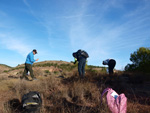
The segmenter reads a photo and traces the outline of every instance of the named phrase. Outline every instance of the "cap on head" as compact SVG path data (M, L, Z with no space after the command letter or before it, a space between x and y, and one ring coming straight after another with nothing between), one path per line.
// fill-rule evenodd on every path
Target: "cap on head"
M37 50L35 49L32 51L36 53L34 54L37 54Z

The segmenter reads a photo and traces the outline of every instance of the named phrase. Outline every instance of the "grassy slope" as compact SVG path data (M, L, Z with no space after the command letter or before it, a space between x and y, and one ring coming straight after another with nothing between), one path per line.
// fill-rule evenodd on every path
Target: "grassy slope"
M22 95L30 91L39 91L42 95L43 102L43 106L41 112L42 113L77 113L75 112L90 113L92 112L97 113L108 113L110 112L106 104L106 98L103 99L103 103L100 107L101 100L100 102L100 97L102 92L105 88L110 86L114 89L119 93L124 93L128 98L128 113L147 113L150 108L150 95L148 83L150 82L149 76L146 75L141 78L140 79L141 75L129 74L121 73L114 76L109 76L105 74L103 70L95 70L94 71L95 67L90 67L86 69L86 79L82 80L79 79L77 73L77 67L70 63L65 62L61 61L45 61L47 62L42 62L34 64L34 70L35 76L39 79L36 81L29 81L21 80L17 77L21 76L23 71L23 64L14 69L2 74L8 74L9 76L4 78L5 77L0 77L0 94L1 92L0 98L1 102L0 103L0 113L8 113L17 112L16 110L20 111L20 107L19 107ZM16 78L10 78L10 76L15 73ZM15 100L16 105L11 105L9 104ZM147 84L147 87L144 85Z

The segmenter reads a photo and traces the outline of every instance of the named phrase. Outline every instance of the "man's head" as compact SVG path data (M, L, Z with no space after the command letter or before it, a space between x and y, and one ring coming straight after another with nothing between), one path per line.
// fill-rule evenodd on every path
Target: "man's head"
M35 48L33 51L34 56L36 53L37 55L37 50Z
M77 58L77 54L75 53L72 54L74 58Z
M80 49L76 52L80 52L79 53L83 50Z
M104 61L103 60L102 64L105 65Z

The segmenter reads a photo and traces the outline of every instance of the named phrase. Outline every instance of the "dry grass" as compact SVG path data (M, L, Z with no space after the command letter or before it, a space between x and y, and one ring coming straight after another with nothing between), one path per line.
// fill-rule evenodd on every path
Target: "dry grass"
M89 79L81 80L75 75L71 77L64 79L57 78L54 76L42 77L38 77L39 80L35 81L15 80L3 80L3 86L5 86L5 92L9 90L13 96L12 97L7 99L8 100L3 103L5 103L3 109L2 109L4 113L14 113L18 112L16 111L20 112L17 107L14 109L6 102L9 102L15 99L16 99L20 100L17 102L20 102L22 96L30 91L37 91L41 93L42 94L43 104L41 111L41 113L92 113L90 112L97 113L108 113L110 112L106 104L106 101L104 97L103 102L102 106L100 98L102 91L106 86L99 86L98 82L100 82L100 78L98 81L93 82L98 75L94 77ZM150 107L147 105L143 105L138 102L138 100L132 101L128 100L128 113L146 113ZM104 77L102 77L103 81Z
M1 92L0 98L1 102L0 103L0 113L21 113L21 97L26 93L30 91L36 91L40 92L42 96L43 104L41 109L41 113L110 113L106 102L106 98L103 98L103 102L101 105L101 99L100 99L102 91L106 88L111 86L115 90L119 93L125 93L128 99L128 104L127 113L148 113L150 109L150 103L149 99L150 95L148 91L146 94L147 88L148 87L144 87L145 79L142 78L143 82L135 82L135 78L133 75L124 73L115 74L114 76L110 76L102 72L96 71L86 70L86 78L82 80L78 78L77 69L70 71L62 70L57 73L46 71L50 69L46 67L34 67L34 73L38 80L32 81L21 80L17 78L11 78L0 76L0 94ZM18 73L17 76L21 76L24 69L18 69ZM142 93L138 91L142 89ZM58 77L62 76L65 78Z

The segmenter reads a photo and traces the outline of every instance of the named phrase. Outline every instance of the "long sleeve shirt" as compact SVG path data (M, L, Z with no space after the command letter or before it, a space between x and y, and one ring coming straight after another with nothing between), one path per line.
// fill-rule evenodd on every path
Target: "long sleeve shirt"
M32 51L31 53L28 54L26 60L26 62L24 63L31 64L31 65L35 62L34 58L34 55Z
M108 64L110 60L111 59L106 59L108 60L103 61L104 65L108 65Z
M76 64L78 62L76 57L75 59L74 57L74 64Z

